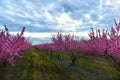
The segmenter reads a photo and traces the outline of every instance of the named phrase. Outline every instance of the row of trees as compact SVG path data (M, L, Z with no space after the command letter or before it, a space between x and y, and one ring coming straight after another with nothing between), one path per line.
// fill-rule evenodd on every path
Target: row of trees
M67 52L71 58L72 64L73 66L75 63L75 62L77 59L80 53L83 53L92 56L92 57L94 60L96 56L94 55L102 55L107 57L111 62L113 66L115 66L116 69L120 71L120 34L119 36L120 28L120 21L118 24L114 19L116 27L112 27L110 30L110 31L104 29L102 30L99 29L95 30L92 28L91 27L91 32L87 35L89 35L89 39L87 40L83 40L85 39L77 40L76 42L74 35L68 34L64 35L60 33L59 33L56 35L52 35L52 43L43 44L35 45L35 47L40 49L41 50L53 51L57 52L58 58L59 58L61 52Z
M7 29L6 25L4 25L5 29L5 30L0 32L0 62L3 63L3 64L5 67L7 62L11 64L11 66L14 66L16 61L16 59L21 57L23 52L31 47L33 45L27 40L29 39L26 39L23 35L25 31L25 27L24 26L21 32L22 33L18 33L15 35L11 35L9 32L8 27Z

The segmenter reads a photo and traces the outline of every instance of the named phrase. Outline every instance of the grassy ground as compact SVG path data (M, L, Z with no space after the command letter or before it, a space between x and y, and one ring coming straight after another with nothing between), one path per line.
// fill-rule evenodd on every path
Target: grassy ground
M78 57L80 58L76 61L76 65L75 66L71 66L70 64L71 62L67 53L65 54L61 54L60 60L58 60L56 55L53 55L45 53L36 49L32 48L31 50L25 52L25 53L21 59L18 59L15 67L10 67L10 66L8 63L6 67L3 67L2 63L1 65L0 63L0 80L120 80L120 72L118 72L112 67L106 65L108 62L106 58L102 57L98 57L99 64L95 65L93 64L92 60L91 60L87 57Z

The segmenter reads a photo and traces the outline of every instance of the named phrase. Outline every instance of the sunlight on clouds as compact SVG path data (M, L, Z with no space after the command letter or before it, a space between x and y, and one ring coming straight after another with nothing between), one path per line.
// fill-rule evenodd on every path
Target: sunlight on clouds
M84 14L84 16L87 20L91 20L91 18L90 14Z
M75 31L76 27L83 24L83 22L81 20L77 21L78 20L74 20L66 13L62 13L61 15L56 18L57 23L58 21L58 26L57 24L56 29L65 30L71 31Z
M109 0L106 0L106 3L104 3L108 6L111 6L112 4L113 3Z
M60 24L63 23L65 23L71 21L71 20L70 16L66 13L62 13L57 19Z
M120 0L116 0L118 4L120 4Z
M100 14L99 19L103 19L103 16L101 15Z

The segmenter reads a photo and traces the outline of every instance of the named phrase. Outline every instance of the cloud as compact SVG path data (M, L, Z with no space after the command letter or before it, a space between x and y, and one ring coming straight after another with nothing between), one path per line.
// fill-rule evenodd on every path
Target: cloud
M27 37L31 37L32 35L32 38L51 38L53 34L54 35L55 35L59 32L54 32L48 33L50 32L43 32L45 33L41 32L24 32L24 36ZM63 35L68 34L74 34L76 36L83 36L87 37L89 32L90 31L85 31L81 32L61 32ZM11 34L16 35L17 33L21 33L19 32L10 32Z
M14 0L0 0L0 28L1 29L5 28L1 26L2 25L6 24L12 33L13 32L19 32L22 28L24 25L26 28L26 32L27 32L26 36L29 35L31 35L32 40L36 39L40 35L44 36L46 37L41 38L41 42L45 40L45 41L49 40L49 36L47 36L45 35L49 35L51 33L55 33L61 31L65 33L78 32L83 32L80 34L84 34L80 36L86 36L86 32L90 30L91 27L98 28L110 28L114 23L113 19L119 19L120 17L119 11L120 7L120 0L18 0L20 1ZM85 33L83 33L84 30Z
M81 20L78 21L73 19L68 15L70 14L68 14L64 12L65 13L61 13L58 17L57 15L56 20L58 23L58 25L56 25L55 29L58 29L64 31L68 31L66 32L71 31L75 31L76 27L82 24L83 24Z

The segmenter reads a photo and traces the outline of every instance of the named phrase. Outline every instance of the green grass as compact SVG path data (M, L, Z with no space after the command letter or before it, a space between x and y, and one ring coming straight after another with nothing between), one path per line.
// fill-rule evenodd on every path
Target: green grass
M104 57L97 57L99 64L95 65L94 64L90 58L86 57L81 57L81 55L77 61L76 60L76 64L77 65L73 66L70 65L71 61L67 53L61 53L60 60L58 60L56 54L55 56L53 52L53 55L48 54L33 48L29 50L25 52L25 53L21 59L18 59L15 67L11 67L8 63L6 67L3 67L2 63L1 65L0 63L0 80L120 80L120 72L117 72L114 67L109 66L105 65L109 63L109 61Z

